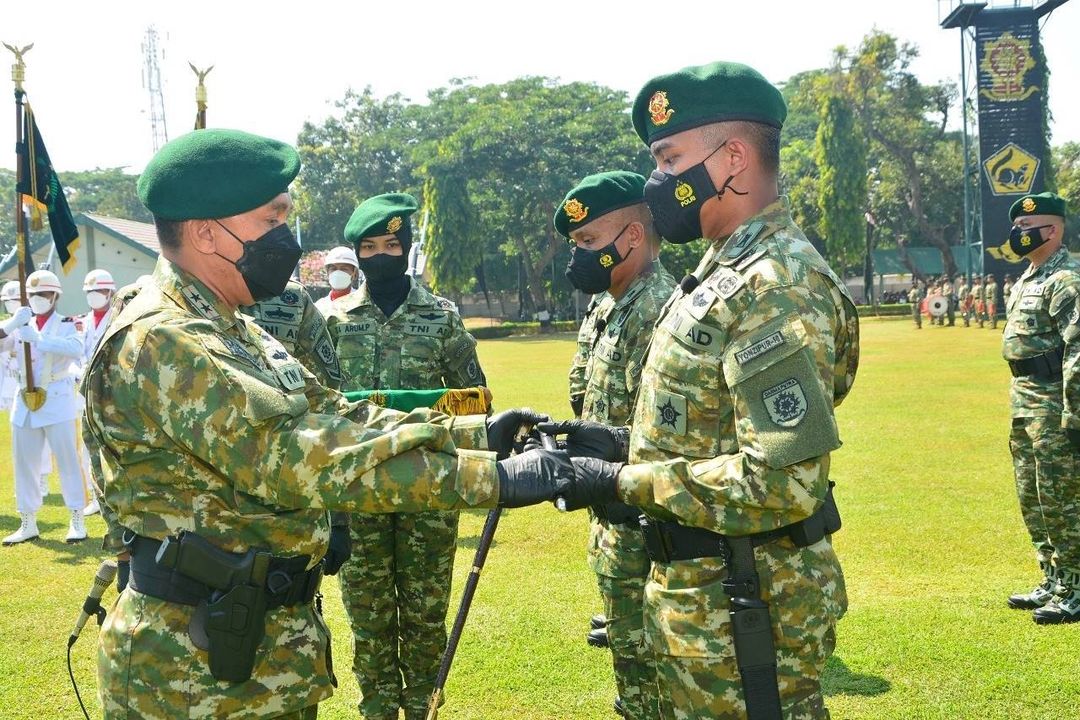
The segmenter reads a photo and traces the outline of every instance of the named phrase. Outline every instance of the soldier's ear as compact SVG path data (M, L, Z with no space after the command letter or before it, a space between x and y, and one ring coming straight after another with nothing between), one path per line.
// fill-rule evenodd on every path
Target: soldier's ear
M185 232L186 238L193 248L200 253L205 254L214 254L216 250L216 241L214 223L209 220L190 220L185 223Z

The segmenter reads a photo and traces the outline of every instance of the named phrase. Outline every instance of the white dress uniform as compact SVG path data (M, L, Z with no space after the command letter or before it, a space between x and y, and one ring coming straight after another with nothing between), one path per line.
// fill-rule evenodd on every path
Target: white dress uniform
M33 412L27 407L19 390L14 393L11 417L17 508L20 513L35 514L42 504L42 494L38 483L43 446L46 440L56 459L65 505L71 510L81 512L87 502L85 486L76 437L76 420L82 407L74 386L83 352L83 343L72 319L53 312L40 329L41 339L30 344L34 384L46 390L46 399L41 408ZM15 351L19 389L26 386L25 359L21 341L17 341ZM36 328L36 317L30 324Z

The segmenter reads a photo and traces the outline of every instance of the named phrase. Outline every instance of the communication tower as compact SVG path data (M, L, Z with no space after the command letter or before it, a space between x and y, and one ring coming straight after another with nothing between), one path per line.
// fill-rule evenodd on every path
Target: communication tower
M159 63L164 60L164 49L159 42L159 36L154 26L150 25L146 32L142 47L144 59L143 74L143 86L149 93L149 114L151 127L153 151L156 153L168 140L163 97L163 90Z

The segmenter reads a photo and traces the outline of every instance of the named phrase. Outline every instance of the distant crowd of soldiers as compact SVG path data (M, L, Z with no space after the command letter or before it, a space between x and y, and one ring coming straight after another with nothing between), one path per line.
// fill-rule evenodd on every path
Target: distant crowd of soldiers
M932 277L925 282L914 279L908 293L908 301L912 307L912 318L916 328L921 329L924 315L929 319L930 324L954 326L958 310L965 327L969 327L976 322L981 329L989 322L991 329L996 329L998 322L998 309L1006 307L1004 302L1014 284L1011 275L1005 274L1000 296L997 282L992 274L973 276L970 285L964 275L954 279L947 275Z

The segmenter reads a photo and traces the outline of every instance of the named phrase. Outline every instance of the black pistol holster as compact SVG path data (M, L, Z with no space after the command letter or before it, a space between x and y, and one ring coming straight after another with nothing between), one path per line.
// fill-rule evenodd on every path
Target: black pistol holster
M770 531L742 536L727 536L700 528L689 527L670 522L659 522L642 515L640 519L646 550L654 562L663 563L707 557L723 557L728 565L728 577L721 584L729 600L730 619L737 663L742 680L748 720L782 720L782 715L777 676L777 660L769 607L761 595L760 579L756 570L754 548L777 540L788 539L797 547L808 547L839 530L842 522L831 491L834 484L830 482L824 503L818 510L805 520Z
M264 550L253 548L244 553L233 553L222 550L197 534L181 531L179 535L159 541L137 535L127 544L132 554L132 587L135 591L168 601L196 606L190 629L192 641L207 652L210 670L215 679L242 683L251 678L258 648L265 634L265 615L268 610L281 606L312 602L322 577L322 565L306 570L310 556L279 558Z

